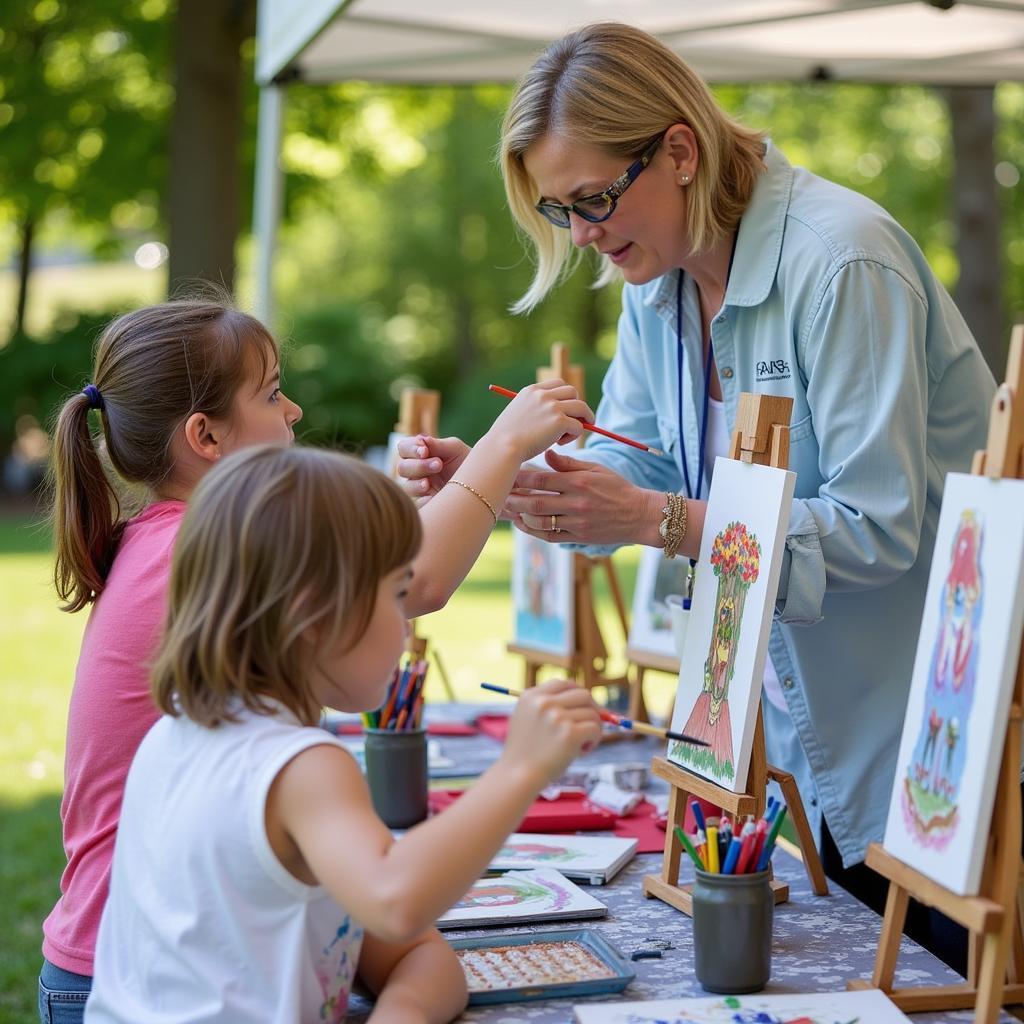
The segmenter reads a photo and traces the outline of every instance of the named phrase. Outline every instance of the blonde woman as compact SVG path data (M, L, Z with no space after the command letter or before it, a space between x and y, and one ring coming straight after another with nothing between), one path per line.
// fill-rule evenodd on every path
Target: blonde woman
M763 701L770 759L796 775L830 873L857 889L857 878L843 874L883 832L945 474L968 468L973 450L984 446L994 382L966 325L912 238L883 210L862 196L792 166L769 139L730 120L694 71L655 38L624 24L594 24L567 35L547 48L516 88L502 128L501 167L513 216L533 244L537 273L514 311L527 313L546 297L583 248L600 254L599 282L625 280L616 353L604 383L597 423L667 452L662 460L598 437L578 460L548 454L551 471L522 472L517 487L553 493L511 496L503 510L530 535L602 552L634 542L693 559L699 552L707 489L715 456L726 451L740 392L756 392L793 398L790 463L797 476ZM413 496L427 496L460 464L461 441L421 438L406 447L400 469Z

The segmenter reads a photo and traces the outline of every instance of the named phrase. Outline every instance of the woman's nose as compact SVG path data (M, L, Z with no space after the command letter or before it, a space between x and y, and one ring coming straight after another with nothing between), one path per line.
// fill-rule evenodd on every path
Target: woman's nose
M572 241L577 247L585 247L592 244L594 240L600 236L603 231L601 225L586 221L574 213L570 213L570 226Z

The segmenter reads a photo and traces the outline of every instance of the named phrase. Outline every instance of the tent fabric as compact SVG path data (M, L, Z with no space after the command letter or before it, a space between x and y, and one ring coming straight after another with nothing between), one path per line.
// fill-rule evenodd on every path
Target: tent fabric
M513 3L477 0L261 0L256 73L259 84L296 78L315 83L355 80L419 83L455 83L515 80L549 42L580 24L605 19L625 20L660 36L710 81L729 82L818 79L937 84L988 84L1005 80L1024 80L1024 0L717 0L517 0Z

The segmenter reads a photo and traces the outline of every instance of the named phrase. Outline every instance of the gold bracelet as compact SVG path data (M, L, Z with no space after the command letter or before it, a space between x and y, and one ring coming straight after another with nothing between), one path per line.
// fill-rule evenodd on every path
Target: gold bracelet
M493 517L495 525L498 521L498 514L491 502L482 494L472 486L460 480L452 478L449 483L455 484L465 489L474 495L486 506Z
M659 532L664 540L664 554L666 558L671 559L675 557L679 547L686 535L688 512L686 499L680 495L668 493L666 506L662 510L664 517L659 527Z

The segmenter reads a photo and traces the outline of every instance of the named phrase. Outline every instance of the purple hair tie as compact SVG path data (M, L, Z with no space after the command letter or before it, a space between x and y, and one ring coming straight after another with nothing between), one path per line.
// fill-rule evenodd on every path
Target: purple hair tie
M84 388L82 392L89 400L89 408L103 411L106 407L102 396L99 390L95 385L90 383Z

